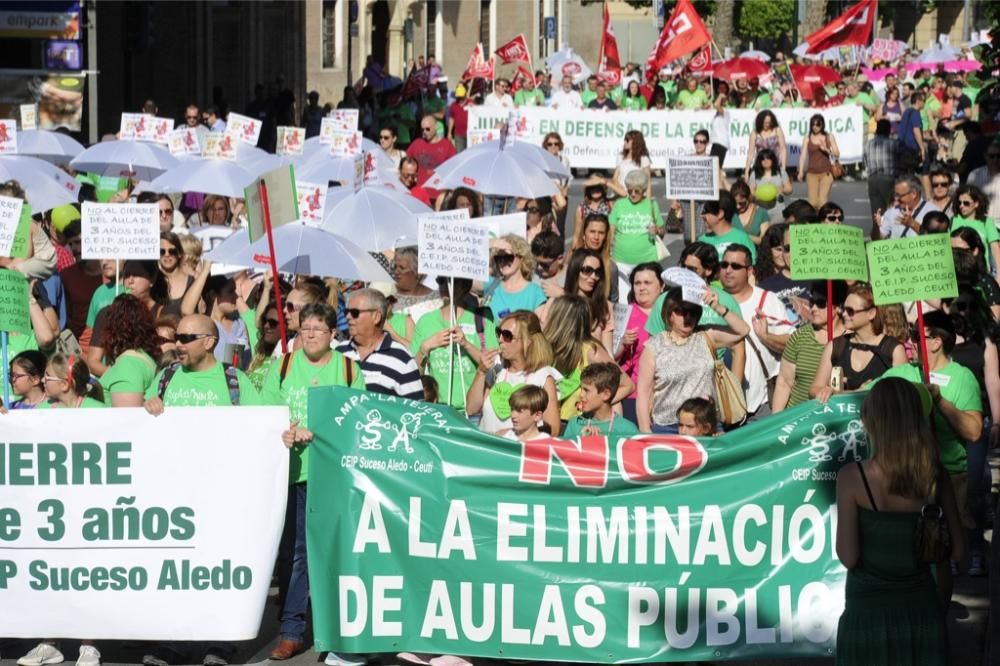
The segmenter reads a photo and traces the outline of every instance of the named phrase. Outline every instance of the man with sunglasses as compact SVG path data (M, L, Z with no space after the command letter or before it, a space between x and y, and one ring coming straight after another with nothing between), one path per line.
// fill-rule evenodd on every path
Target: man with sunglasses
M871 240L904 238L919 235L924 216L939 209L923 198L923 185L917 176L907 175L896 179L894 186L895 205L882 214L882 210L875 210L871 232Z
M510 86L510 82L506 79L502 78L498 78L495 82L491 93L486 96L483 105L485 107L502 108L511 109L515 108L514 100L508 93Z
M448 159L456 154L455 146L438 133L436 118L432 115L425 115L422 119L420 125L421 136L410 144L406 154L416 160L418 164L417 185L422 185L428 179L435 169Z
M411 196L416 198L428 206L432 205L432 200L431 191L424 188L417 184L419 180L419 165L416 159L407 155L400 160L399 173L399 179L401 184L407 189Z
M389 306L385 294L375 289L367 288L352 292L345 309L350 339L335 349L346 358L356 362L363 373L367 390L417 400L423 400L423 387L419 371L411 354L405 346L394 340L385 330Z

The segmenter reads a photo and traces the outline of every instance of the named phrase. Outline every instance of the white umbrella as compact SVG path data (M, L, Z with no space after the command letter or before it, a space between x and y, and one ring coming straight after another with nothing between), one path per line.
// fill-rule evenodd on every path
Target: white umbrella
M353 182L355 175L354 159L342 156L331 156L326 158L307 160L296 171L296 179L307 182L326 183L330 181L345 182Z
M488 195L530 198L552 196L558 193L558 189L547 173L530 161L506 150L479 151L467 150L449 159L437 168L435 174L423 186L432 189L452 189L463 186Z
M75 157L85 150L84 146L67 134L62 132L45 130L28 130L17 132L18 154L36 157L55 164L67 164Z
M30 156L18 155L0 155L0 182L17 181L25 190L27 202L31 205L33 213L43 212L64 204L76 202L78 189L70 190L60 182L59 169L48 162Z
M200 158L185 161L155 179L144 189L155 192L195 192L240 198L244 197L244 188L252 183L258 174L232 161Z
M418 215L434 211L408 193L380 185L363 186L356 194L352 188L333 188L327 192L324 219L320 227L330 232L350 237L354 243L369 251L381 251L400 245L417 244Z
M385 171L392 171L399 167L394 162L376 142L366 138L362 138L361 148L363 152L374 154L377 169ZM321 144L318 136L317 136L306 140L303 145L303 154L300 158L303 164L326 158L334 157L329 154L330 144Z
M557 158L544 148L533 143L522 141L516 141L512 144L503 148L505 152L510 152L519 158L523 158L542 169L550 176L554 178L570 178L571 174L569 169ZM469 147L466 151L490 150L499 151L501 144L501 140L494 140L485 142Z
M179 161L165 149L153 143L128 140L114 140L98 143L86 149L70 162L71 166L78 171L102 173L104 175L123 175L132 172L136 173L140 180L151 180L160 174L178 165Z
M560 78L565 75L573 76L573 83L579 83L584 81L590 76L592 72L583 59L569 47L564 48L552 54L546 58L546 64L551 71Z
M278 271L287 273L340 278L346 280L377 281L393 281L385 269L364 250L345 238L300 222L282 225L272 232ZM251 245L249 249L251 255L271 255L266 235Z
M740 54L740 57L751 58L763 61L764 62L770 62L771 56L764 52L757 50L749 50Z
M961 57L961 51L948 44L935 44L934 46L925 50L916 58L916 62L935 64L949 62L957 60Z

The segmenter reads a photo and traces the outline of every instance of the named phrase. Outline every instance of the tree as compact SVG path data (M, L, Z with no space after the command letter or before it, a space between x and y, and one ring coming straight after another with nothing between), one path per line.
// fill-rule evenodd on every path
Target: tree
M728 46L734 46L733 33L733 17L735 10L735 0L718 0L715 12L714 23L710 26L713 38L720 49L723 49Z
M806 5L806 11L805 20L801 30L799 39L802 41L804 37L818 30L827 23L827 0L810 0Z
M796 9L795 0L743 0L739 18L739 31L742 36L755 40L779 40L790 32L793 26Z

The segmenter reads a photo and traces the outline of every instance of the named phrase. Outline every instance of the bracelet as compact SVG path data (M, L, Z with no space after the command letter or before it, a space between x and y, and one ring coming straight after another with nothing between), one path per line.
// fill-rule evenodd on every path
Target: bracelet
M724 318L731 312L729 308L726 306L724 306L724 312L723 312L719 315Z

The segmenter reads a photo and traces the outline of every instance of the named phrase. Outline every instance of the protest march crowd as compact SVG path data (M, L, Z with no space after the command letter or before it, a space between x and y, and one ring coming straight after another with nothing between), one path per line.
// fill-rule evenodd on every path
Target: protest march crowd
M971 48L953 49L949 60L922 60L919 53L897 52L880 62L861 52L851 64L824 64L831 49L870 42L849 40L840 18L809 44L808 55L713 62L710 44L686 39L705 27L694 13L695 29L673 41L662 35L647 65L619 64L606 45L597 74L532 69L530 62L474 56L454 87L434 61L413 63L405 81L391 80L373 60L334 111L311 94L299 129L306 140L322 135L327 117L345 111L387 166L352 192L381 188L469 222L517 212L524 227L492 234L485 280L425 271L415 232L406 244L363 248L382 271L363 281L333 269L316 275L212 261L217 242L250 226L249 200L208 190L158 191L139 176L79 173L61 164L80 184L77 202L31 211L31 184L14 180L0 184L0 204L17 199L30 219L20 254L1 242L0 287L6 379L5 410L139 407L156 416L174 407L287 405L291 420L281 439L290 456L289 494L277 568L281 594L281 629L271 660L286 660L305 650L309 609L305 530L310 440L309 388L334 385L449 405L485 432L516 441L655 433L710 437L835 394L870 390L863 415L874 458L844 469L837 480L837 553L848 570L847 601L837 640L838 663L947 663L945 615L955 576L985 576L988 565L984 534L993 512L988 452L1000 431L1000 285L1000 94ZM710 200L667 199L653 190L665 166L652 160L642 131L628 130L614 169L580 169L564 154L561 134L550 131L525 161L545 172L547 195L499 193L458 185L437 175L451 161L494 147L468 122L471 107L522 110L528 107L583 110L708 110L714 119L693 136L689 157L713 157L720 188ZM873 242L938 236L954 265L954 293L886 304L874 279L800 279L795 264L824 251L795 240L800 225L846 225L836 180L866 180L873 222L862 230ZM118 260L86 253L90 205L151 203L158 208L158 259ZM837 134L827 128L823 110L847 105L862 107L864 146L861 162L841 164ZM230 646L152 645L144 664L227 663ZM203 146L227 125L224 112L191 104L179 126L195 133ZM802 146L792 146L773 109L815 108ZM54 636L45 638L17 664L39 666L64 660ZM737 108L757 112L749 139L730 137L728 113ZM400 659L439 666L468 663L464 658L402 653ZM744 168L723 170L722 163L737 140L748 143ZM101 656L93 641L82 642L78 666L96 666ZM569 206L572 176L585 177L583 202ZM326 664L363 664L366 656L329 653ZM931 532L924 559L913 552L913 533ZM663 239L685 234L681 256L670 257ZM507 124L498 135L502 148L524 143ZM516 65L514 81L494 75L502 64ZM792 199L794 181L806 183L807 198ZM351 177L330 178L328 186L351 188ZM345 229L387 221L342 220ZM694 9L681 1L668 23ZM281 128L257 141L283 143Z

